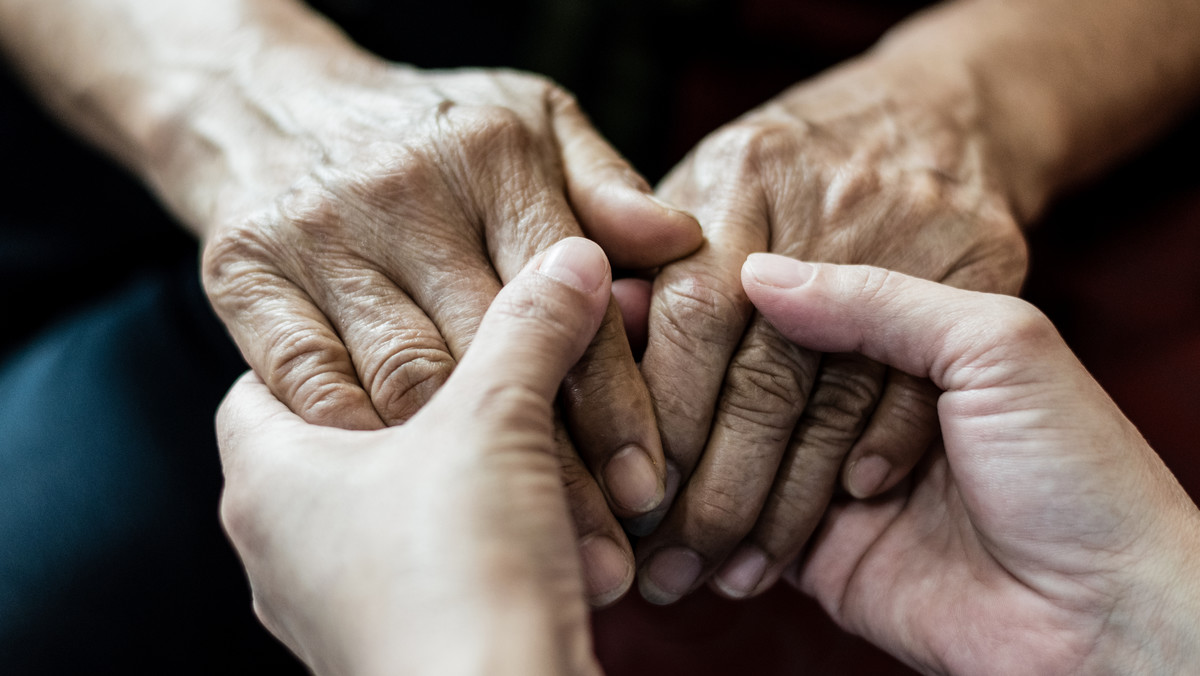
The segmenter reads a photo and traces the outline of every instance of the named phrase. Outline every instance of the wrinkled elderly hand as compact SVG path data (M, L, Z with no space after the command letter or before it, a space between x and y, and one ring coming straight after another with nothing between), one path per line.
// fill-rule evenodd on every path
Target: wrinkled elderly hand
M157 179L172 204L205 234L204 283L212 302L248 361L274 394L307 422L369 430L406 421L436 392L472 342L480 319L498 291L532 255L564 237L586 234L603 245L615 264L635 269L656 266L695 249L703 236L693 218L656 201L647 185L592 128L569 95L542 78L514 72L478 71L428 72L380 61L359 51L319 22L253 53L182 116ZM608 603L633 581L633 557L616 517L636 516L657 505L664 495L665 467L648 393L629 350L614 304L591 348L567 380L562 404L569 438L562 434L564 473L594 583L593 600Z
M739 282L739 270L748 253L770 251L811 260L872 264L967 288L1015 293L1025 273L1025 244L993 166L989 141L969 86L951 66L935 74L919 66L868 57L801 85L710 135L661 183L658 195L698 216L708 240L698 252L663 269L654 286L643 372L654 400L668 463L668 496L679 493L658 528L638 545L640 591L652 602L670 603L716 572L715 588L732 598L757 594L773 584L787 563L794 559L824 512L840 475L851 494L868 497L895 484L925 452L935 435L934 391L926 382L857 356L822 354L795 347L754 314ZM664 508L634 524L637 531L648 532L663 515Z
M244 377L230 392L217 418L226 482L222 503L222 519L246 567L259 616L268 628L319 674L595 674L581 572L554 450L552 406L562 379L597 330L609 299L609 268L599 248L586 240L571 239L554 246L499 294L479 329L479 341L429 405L402 426L372 431L339 430L307 424L276 400L254 375Z
M817 598L840 625L865 637L925 673L994 674L1193 673L1200 655L1200 534L1200 513L1163 463L1072 354L1044 315L1018 299L958 290L874 268L803 264L783 257L754 256L744 266L745 289L760 311L785 337L815 350L856 351L911 374L930 377L942 392L937 402L943 443L906 482L887 495L868 501L844 500L833 506L807 557L788 577Z

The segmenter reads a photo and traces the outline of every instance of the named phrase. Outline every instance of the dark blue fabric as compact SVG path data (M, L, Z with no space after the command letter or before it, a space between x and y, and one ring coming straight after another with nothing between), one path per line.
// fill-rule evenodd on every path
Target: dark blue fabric
M217 508L221 480L212 419L219 400L244 366L205 303L197 282L194 259L143 272L87 308L46 327L9 356L0 367L0 641L0 671L6 674L143 673L300 673L293 659L255 622L242 572L218 525Z
M4 68L0 67L0 352L0 674L296 673L296 662L254 621L247 585L216 518L220 473L212 419L220 397L245 366L208 306L198 285L197 246L128 175L57 127Z

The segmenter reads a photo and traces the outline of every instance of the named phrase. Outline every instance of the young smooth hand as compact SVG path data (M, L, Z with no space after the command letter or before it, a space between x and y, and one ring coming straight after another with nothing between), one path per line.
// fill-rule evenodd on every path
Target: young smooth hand
M308 424L276 399L254 374L241 378L220 409L218 425L226 483L221 518L248 572L257 613L267 627L319 674L393 674L398 673L599 674L591 648L584 580L555 448L553 404L561 382L596 333L609 302L610 269L597 244L570 237L534 259L498 296L484 318L474 345L442 389L407 423L378 431L350 431ZM584 539L580 547L607 546Z
M773 255L754 255L742 269L744 288L762 315L787 338L807 348L834 353L858 353L918 377L929 377L942 391L937 403L942 440L908 480L878 499L835 503L806 557L787 576L804 591L816 597L840 625L869 639L927 674L1191 673L1200 658L1200 513L1163 463L1070 352L1044 314L1016 298L960 290L871 267L808 264Z

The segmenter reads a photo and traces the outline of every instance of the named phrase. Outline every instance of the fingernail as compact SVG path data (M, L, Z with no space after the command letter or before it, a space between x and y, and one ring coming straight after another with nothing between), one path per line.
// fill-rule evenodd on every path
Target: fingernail
M588 599L595 606L606 606L624 594L632 579L633 566L631 561L623 550L612 540L605 536L591 536L582 541L579 546Z
M630 534L640 537L646 536L655 530L665 517L680 485L680 472L674 464L668 461L666 471L666 481L663 497L659 504L657 509L642 516L626 520L624 524L625 528Z
M585 293L593 293L609 276L609 264L599 246L588 240L572 236L557 243L547 250L538 267L539 272Z
M604 471L604 482L611 499L621 507L632 512L643 513L652 510L661 503L665 492L664 486L659 480L657 471L649 456L638 446L630 445L618 452L608 463Z
M755 591L765 572L768 561L766 554L757 547L747 545L740 547L721 568L714 578L714 582L723 593L732 598L739 599L746 597Z
M665 605L674 602L690 591L695 584L703 568L703 562L697 553L689 549L681 547L673 547L661 550L654 554L645 566L643 572L639 579L639 591L645 600L657 605Z
M795 288L803 285L811 279L815 271L815 267L810 264L783 256L772 254L755 253L750 255L747 259L744 266L748 273L762 285L780 288Z
M891 464L879 455L868 455L854 462L849 468L847 474L847 490L856 498L861 499L873 497L886 480L891 470Z

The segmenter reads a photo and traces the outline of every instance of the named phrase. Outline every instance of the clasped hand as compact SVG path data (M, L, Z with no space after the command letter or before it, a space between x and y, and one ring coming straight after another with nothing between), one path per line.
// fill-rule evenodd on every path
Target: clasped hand
M809 264L760 253L743 266L743 288L767 321L786 338L815 351L854 351L937 385L941 441L905 482L877 500L836 502L805 556L792 563L785 577L824 604L833 619L926 673L1185 673L1199 656L1195 608L1200 606L1200 513L1169 472L1068 350L1044 316L1017 298L963 291L872 267ZM376 431L346 431L305 425L251 375L234 386L218 416L227 486L222 505L225 524L246 565L263 622L319 673L595 674L580 569L554 454L552 403L559 383L602 321L610 273L596 245L570 238L538 257L500 293L484 320L476 346L429 404L404 425Z
M442 385L475 338L481 318L502 286L536 253L562 238L585 234L604 245L613 262L628 269L653 268L696 249L703 236L693 217L656 201L645 181L595 132L570 96L541 77L511 72L431 72L383 62L361 52L315 44L256 60L242 76L251 80L189 113L188 128L205 130L204 144L185 171L195 175L168 197L206 233L203 274L207 294L249 363L274 395L309 423L364 430L403 423L414 415ZM595 340L565 380L558 450L588 574L590 599L602 606L626 592L633 579L633 555L618 517L636 517L658 506L665 496L665 464L648 392L627 343L616 304L612 302Z
M841 478L852 495L884 492L908 473L934 438L933 389L924 381L853 355L821 354L793 346L753 312L737 278L742 260L751 252L769 250L811 260L876 264L970 288L1012 293L1024 275L1024 241L991 176L985 139L940 91L926 92L875 63L853 64L791 91L707 138L662 184L655 199L648 186L592 128L569 95L539 77L509 72L424 72L318 43L254 62L243 77L286 84L266 87L243 85L191 113L207 144L226 152L168 196L188 219L206 224L204 277L209 296L249 363L278 398L308 422L362 430L404 423L429 400L473 342L480 319L500 288L532 255L564 237L584 234L600 243L618 268L660 270L652 293L622 295L631 326L648 323L647 348L639 371L623 332L620 311L612 303L596 339L568 376L561 393L560 457L593 604L604 605L623 595L633 579L634 557L620 522L640 536L641 594L658 604L674 601L716 573L715 588L735 598L770 588L809 538Z
M400 667L520 673L594 673L583 598L602 606L620 597L633 581L634 559L622 525L639 535L640 592L653 602L671 603L707 580L729 597L759 594L785 575L824 602L834 618L912 663L936 672L970 667L943 630L950 623L967 656L995 647L996 634L1033 626L1063 638L1061 651L994 651L1007 672L1088 665L1129 637L1097 616L1139 619L1164 596L1161 574L1131 562L1167 537L1164 529L1122 530L1159 513L1191 524L1195 510L1109 404L1064 407L1052 395L1043 409L1089 421L1115 415L1104 440L1043 424L989 396L1014 391L1008 370L985 368L997 380L963 383L949 376L971 364L1016 363L1058 339L1024 306L975 297L875 269L802 268L795 260L746 256L767 250L806 260L873 264L958 286L1011 294L1025 275L1025 245L968 91L867 57L793 89L710 136L665 179L657 194L595 133L569 96L541 78L508 72L426 72L311 45L255 62L239 76L285 84L266 88L238 82L191 113L197 161L159 172L164 196L205 234L204 278L211 300L258 376L241 381L223 407L220 424L227 480L223 519L247 567L263 621L319 672L386 673ZM1006 480L1052 477L1026 491L1022 507L1097 519L1102 541L1075 538L1077 520L1059 525L1054 543L1022 531L1022 515L996 505L996 457L1011 457ZM1124 492L1156 490L1163 499L1091 512L1094 495L1067 492L1084 478ZM1055 369L1025 371L1027 392L1083 386L1078 365L1056 348ZM1056 452L1073 444L1111 455L1117 474L1080 462L1032 467L1029 448ZM625 286L620 309L610 298L608 263L578 235L587 235L620 267L658 272L653 287ZM644 361L636 365L622 326L621 310L647 333ZM949 619L963 598L989 601L976 627ZM1002 321L971 323L974 309L1018 322L1018 345L1009 354ZM1007 417L1038 441L1005 445L993 425ZM869 502L830 505L838 480L854 497L890 496ZM936 580L940 594L917 603L910 594ZM1137 600L1125 606L1109 597L1132 589ZM982 332L970 340L948 316ZM471 650L444 641L470 635ZM797 559L824 518L806 559Z

